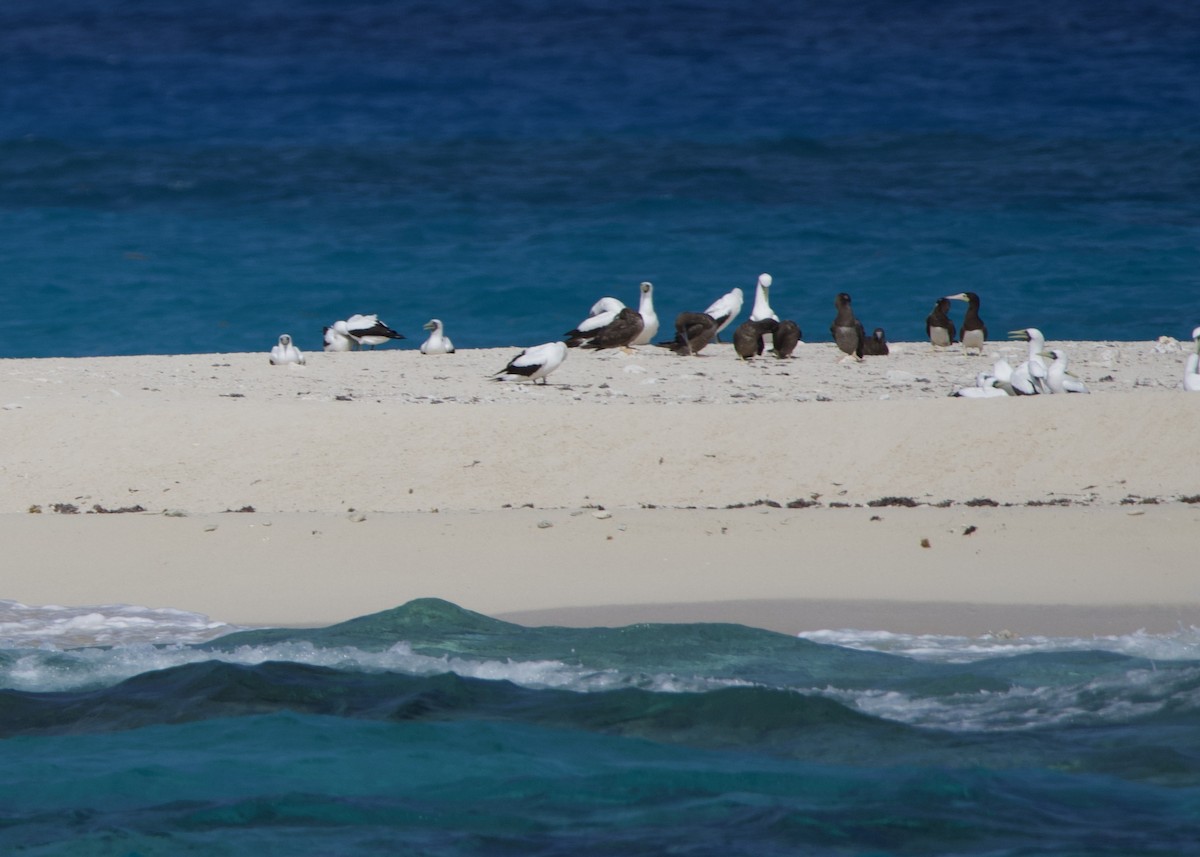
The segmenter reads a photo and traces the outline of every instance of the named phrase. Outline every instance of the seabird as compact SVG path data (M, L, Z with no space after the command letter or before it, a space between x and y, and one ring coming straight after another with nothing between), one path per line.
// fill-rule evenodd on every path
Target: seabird
M405 339L404 335L399 333L380 320L376 314L364 315L356 314L342 322L335 323L334 327L360 344L369 346L373 348L390 340Z
M323 327L324 351L340 352L351 351L358 347L356 341L346 334L336 329L338 322L333 326ZM344 322L339 323L344 327Z
M546 377L560 366L566 358L568 351L567 344L555 341L525 349L510 361L504 369L494 374L495 380L515 380L526 377L535 383L541 378L543 385L547 383Z
M938 298L932 311L926 319L926 329L928 338L932 345L939 347L947 347L955 341L955 326L948 316L950 305L950 299L946 297Z
M1005 390L999 379L992 375L982 372L977 375L975 387L963 387L950 394L955 397L976 398L1007 397L1012 394Z
M599 350L603 349L628 347L640 334L644 326L644 321L640 313L628 307L624 307L614 315L609 323L597 329L586 341L582 343L582 347Z
M759 276L756 284L755 299L750 317L750 321L762 321L766 319L771 319L778 322L779 318L772 309L769 302L769 290L773 282L770 274L764 273Z
M680 355L696 355L716 336L718 325L715 319L706 313L682 312L676 317L675 326L676 335L674 340L656 343L660 347L665 347Z
M1009 331L1010 339L1027 341L1028 345L1027 350L1027 359L1013 370L1012 385L1018 392L1029 394L1028 390L1035 394L1047 394L1052 392L1048 383L1048 369L1041 355L1045 348L1045 340L1040 330L1032 328Z
M1183 387L1185 391L1200 392L1200 327L1196 327L1192 332L1192 337L1195 343L1195 349L1186 359L1183 381Z
M863 346L863 354L867 356L886 356L890 353L884 329L880 328L875 328L871 336L864 341Z
M278 344L271 349L269 361L273 365L292 364L305 365L305 359L302 353L293 343L290 334L281 334L278 340Z
M589 312L589 316L595 316L607 312L616 312L625 307L625 303L614 297L606 296L601 298L594 304Z
M444 333L444 326L441 320L435 318L426 323L422 328L431 332L428 338L421 344L419 349L422 354L447 354L454 353L455 349L453 343Z
M835 299L835 305L837 313L830 328L831 334L839 349L848 355L863 356L865 335L863 325L855 317L851 304L851 298L849 294L843 292L838 294Z
M1052 362L1047 371L1047 383L1051 393L1090 393L1089 389L1082 380L1067 371L1068 361L1064 350L1053 348L1042 352L1042 356L1051 358Z
M643 321L643 327L641 332L630 344L634 346L650 344L658 332L660 324L653 303L653 285L649 282L641 282L640 287L640 299L638 311Z
M802 336L801 330L795 322L790 320L783 320L772 335L773 343L772 352L776 358L784 359L790 357Z
M589 341L603 329L614 321L619 313L626 308L623 304L620 308L604 310L589 316L580 322L576 327L564 334L565 344L569 347L577 347ZM599 302L593 308L599 307Z
M740 359L745 360L761 355L765 349L764 338L765 334L774 332L779 328L779 324L775 319L768 317L761 320L749 320L738 326L733 336L733 343L735 351Z
M729 292L723 295L715 301L705 310L706 314L716 321L717 327L714 337L720 342L719 335L736 317L742 309L744 298L741 288L736 287Z
M987 338L987 331L986 326L979 316L980 297L974 292L962 292L956 295L946 296L951 300L967 301L968 305L962 324L960 338L966 352L974 349L981 355Z

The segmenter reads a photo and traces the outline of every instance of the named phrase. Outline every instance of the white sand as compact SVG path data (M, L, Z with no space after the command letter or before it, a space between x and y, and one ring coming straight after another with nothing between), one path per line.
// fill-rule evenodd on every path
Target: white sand
M520 621L611 624L638 620L728 620L788 631L850 626L971 633L1114 633L1200 623L1200 589L1190 568L1200 529L1200 473L1193 438L1200 398L1178 390L1184 351L1169 343L1059 343L1095 394L970 401L945 396L992 361L905 342L890 357L843 363L831 344L803 344L794 360L740 363L725 344L688 359L644 347L635 354L574 352L546 386L491 381L515 349L472 350L433 358L408 350L310 355L306 367L271 367L263 354L0 361L0 530L8 559L0 597L36 604L131 603L193 610L239 624L324 624L431 595ZM1017 363L1023 345L1002 343L992 350ZM141 505L145 513L86 514L96 506L111 510ZM915 508L866 505L888 498L923 504ZM80 514L55 513L55 504L74 504Z

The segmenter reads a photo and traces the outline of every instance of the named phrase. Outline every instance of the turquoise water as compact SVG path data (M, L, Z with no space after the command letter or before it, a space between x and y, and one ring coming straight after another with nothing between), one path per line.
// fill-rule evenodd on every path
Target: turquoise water
M561 336L605 293L633 302L639 281L654 281L660 315L701 309L735 285L749 290L763 270L774 275L773 305L817 339L829 328L834 294L849 291L868 329L882 325L892 340L918 339L935 298L967 289L979 292L992 330L1037 326L1053 340L1185 337L1200 318L1196 271L1200 265L1200 11L1186 3L999 2L654 3L601 0L424 3L377 0L170 0L67 0L52 4L8 3L0 12L0 323L4 356L31 356L267 350L285 330L305 349L320 348L322 326L357 312L377 312L416 346L425 320L441 316L459 347L526 346Z
M1160 855L1193 853L1200 834L1200 641L1195 632L1089 640L912 638L847 632L799 638L731 625L649 625L593 629L527 628L494 620L442 601L425 600L325 629L237 631L202 642L152 645L137 641L71 649L47 643L24 612L24 635L0 652L0 766L0 851L33 854L767 854Z

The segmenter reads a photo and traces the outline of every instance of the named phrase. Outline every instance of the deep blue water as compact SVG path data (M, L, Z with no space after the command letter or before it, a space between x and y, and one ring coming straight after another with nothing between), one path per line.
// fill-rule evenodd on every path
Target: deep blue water
M0 652L0 852L45 855L566 855L660 854L719 855L1191 855L1200 841L1200 638L1197 633L1084 640L913 638L842 634L838 645L730 625L649 625L592 629L526 628L497 621L441 601L424 600L320 630L249 630L202 642L121 643L73 649L38 643L31 612L5 603L5 633L22 632ZM134 619L129 610L73 618L115 628ZM180 618L160 615L160 638ZM53 607L39 621L52 634Z
M773 274L772 304L817 339L833 317L833 294L848 290L867 327L884 326L892 340L921 338L925 314L939 295L974 289L993 331L1034 325L1053 339L1138 339L1187 335L1200 317L1200 6L1173 0L1031 2L733 2L288 0L58 0L0 4L0 355L31 356L265 350L286 330L305 348L320 348L320 327L356 312L376 312L416 344L426 319L441 316L459 347L527 345L559 337L604 293L634 302L639 281L653 280L660 315L700 309L734 285L749 290L760 271Z

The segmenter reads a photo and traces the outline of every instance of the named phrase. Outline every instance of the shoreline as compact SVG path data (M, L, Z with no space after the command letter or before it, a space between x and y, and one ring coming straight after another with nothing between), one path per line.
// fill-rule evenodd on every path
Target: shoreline
M946 387L992 362L902 342L890 357L843 363L830 344L804 344L795 360L740 363L726 343L685 359L658 349L631 354L573 354L547 386L489 380L511 353L503 348L426 358L411 349L310 356L306 367L271 367L263 354L0 360L0 437L10 452L0 469L0 531L13 565L0 599L75 606L124 603L189 610L232 624L325 625L429 596L523 624L617 624L645 621L733 621L788 633L859 626L912 633L1073 635L1166 632L1200 623L1200 591L1186 576L1200 529L1200 472L1192 456L1200 399L1172 388L1182 373L1183 348L1156 343L1071 343L1073 368L1097 391L1091 395L969 401L946 397Z

